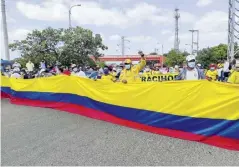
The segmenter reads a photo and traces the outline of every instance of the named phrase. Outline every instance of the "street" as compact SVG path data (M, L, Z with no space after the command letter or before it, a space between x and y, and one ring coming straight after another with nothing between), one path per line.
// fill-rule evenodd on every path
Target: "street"
M67 165L71 166L84 165L136 165L203 165L239 165L239 152L231 151L218 148L199 143L181 140L158 135L124 127L105 122L84 117L65 112L49 109L14 105L10 104L8 100L1 100L2 129L1 134L2 143L1 158L3 166L23 165L34 166Z

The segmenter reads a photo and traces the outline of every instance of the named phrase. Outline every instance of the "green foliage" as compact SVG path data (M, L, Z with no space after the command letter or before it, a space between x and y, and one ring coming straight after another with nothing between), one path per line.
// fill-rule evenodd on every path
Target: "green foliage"
M98 62L96 63L99 67L104 68L106 64L104 63L106 62Z
M187 56L191 54L186 51L185 51L181 53L183 54L182 55L186 57Z
M217 46L205 48L201 50L198 52L198 56L196 58L198 63L202 64L205 68L208 68L211 63L218 63L221 61L225 60L227 57L227 45L225 44L220 44ZM168 58L166 58L166 65L170 66L179 65L184 61L186 60L185 57L190 54L186 52L185 51L181 53L180 51L178 55L174 50L172 50L168 53L164 55ZM235 58L239 58L239 51L235 56ZM236 43L235 48L236 51L239 47Z
M64 65L69 65L73 60L75 64L84 65L95 65L94 61L89 58L89 55L94 55L95 59L97 59L103 54L99 53L104 50L109 49L102 43L102 39L100 35L94 35L92 31L90 30L79 27L68 29L55 29L49 27L49 28L45 29L41 31L37 30L33 30L32 32L28 34L25 40L20 41L16 41L8 46L13 51L17 50L21 52L22 57L18 60L23 63L28 62L26 61L31 60L34 64L38 65L41 60L46 60L49 64L53 64L58 60Z
M175 50L171 50L167 55L166 62L164 63L168 66L172 66L179 65L183 63L184 60L185 62L185 58L184 56L181 52L177 53Z
M199 51L197 58L197 61L200 63L206 68L212 63L219 63L219 61L221 61L227 58L227 45L225 44L218 44L220 45L209 48L205 48Z

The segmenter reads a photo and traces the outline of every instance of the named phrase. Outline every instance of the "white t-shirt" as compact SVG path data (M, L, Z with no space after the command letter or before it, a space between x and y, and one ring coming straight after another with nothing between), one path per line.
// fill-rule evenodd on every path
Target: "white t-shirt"
M83 71L75 72L74 71L70 74L73 76L84 77L86 77L85 73Z
M229 72L229 62L227 60L224 64L223 71L225 72Z
M194 68L195 69L188 71L190 70L187 70L186 75L186 80L198 80L198 71Z
M26 65L28 71L33 71L34 65L33 63L29 63L29 61Z
M217 69L217 70L219 78L220 76L221 78L221 73L223 69L224 68L221 68Z
M85 73L83 71L79 71L77 75L80 77L86 77Z
M21 78L21 75L18 73L13 73L12 75L11 73L11 78Z

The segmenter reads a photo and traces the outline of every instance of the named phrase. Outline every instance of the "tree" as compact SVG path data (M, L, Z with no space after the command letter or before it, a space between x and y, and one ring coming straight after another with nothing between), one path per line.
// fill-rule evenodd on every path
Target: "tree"
M167 55L166 62L164 63L168 66L171 66L180 65L184 62L182 61L185 61L185 57L184 56L181 52L177 53L176 51L172 49Z
M90 30L79 27L68 29L55 29L48 27L50 28L45 29L41 31L35 30L28 34L25 40L20 41L16 41L8 46L12 51L19 50L22 54L21 58L26 61L29 59L34 63L38 65L41 60L46 60L50 64L56 63L56 60L60 61L64 65L69 65L73 61L78 64L82 65L91 64L95 63L88 57L93 54L96 59L103 54L99 53L104 50L109 49L102 43L102 39L100 35L94 35L92 31Z
M187 56L191 54L186 51L185 51L181 53L183 54L182 55L186 57Z
M197 61L205 67L210 67L208 66L212 63L218 63L218 62L223 60L227 58L227 45L225 44L218 44L220 45L216 46L209 48L210 47L206 48L205 48L201 50L198 52Z

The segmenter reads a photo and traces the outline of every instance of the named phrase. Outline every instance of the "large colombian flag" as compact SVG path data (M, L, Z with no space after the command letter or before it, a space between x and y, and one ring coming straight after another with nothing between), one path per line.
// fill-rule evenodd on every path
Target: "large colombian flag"
M10 98L12 103L26 105L52 108L82 115L93 118L102 120L142 130L167 136L200 142L232 150L239 150L239 86L222 83L203 81L187 81L152 83L134 83L125 85L120 83L115 83L104 81L97 81L69 76L58 76L54 77L28 80L1 78L1 96Z

